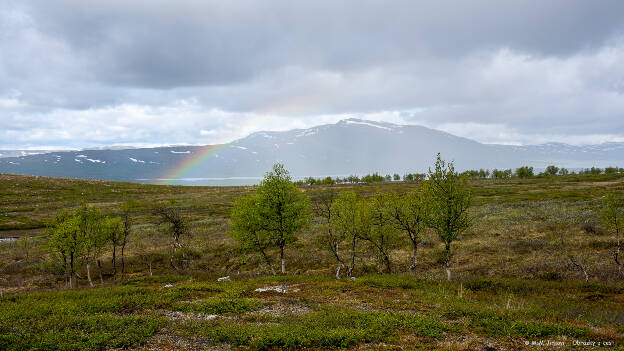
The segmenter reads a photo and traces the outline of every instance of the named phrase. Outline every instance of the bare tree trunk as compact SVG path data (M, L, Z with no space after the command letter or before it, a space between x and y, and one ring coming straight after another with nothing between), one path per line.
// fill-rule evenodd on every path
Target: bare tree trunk
M342 258L340 257L339 252L338 244L334 244L332 248L332 251L335 257L338 262L338 265L336 269L336 279L340 279L341 277L340 273L341 271L345 266L345 264Z
M179 243L179 238L176 236L174 236L173 251L170 258L170 263L173 269L178 270L180 269L175 265L175 254L177 251L181 246Z
M90 287L94 287L91 277L90 272L90 262L88 258L87 257L86 261L87 277Z
M616 233L617 243L616 249L614 253L614 258L618 268L618 273L619 271L620 275L624 275L623 270L624 262L620 262L621 243L619 229L616 229Z
M65 280L65 288L67 289L69 285L69 278L68 280L69 274L69 269L67 265L67 259L65 255L63 253L63 264Z
M112 257L113 273L113 280L115 281L117 277L116 257L116 245L114 242L113 245Z
M70 255L70 268L69 266L70 272L70 278L69 282L70 286L70 289L73 289L75 286L74 281L75 283L75 278L74 261L74 256L73 251Z
M124 242L121 247L121 275L120 280L122 281L124 280L125 266L125 257L124 253L125 247L125 242Z
M573 256L569 256L568 258L572 265L581 270L584 275L586 283L587 282L589 281L589 276L585 267L576 260Z
M409 271L412 272L416 269L418 262L418 257L417 253L418 249L418 242L414 241L412 241L413 247L413 262L411 266L409 267Z
M451 262L451 252L450 243L446 243L445 245L446 253L446 257L445 268L447 277L447 281L450 282L451 280L451 272L450 268Z
M286 274L285 258L284 255L284 247L282 244L280 247L280 252L281 268L281 272L282 274Z
M264 250L265 249L260 249L260 251L266 263L270 269L272 273L272 275L276 275L276 272L270 260L270 259Z
M386 270L385 274L386 273L390 274L392 273L391 262L387 253L383 252L383 258Z
M342 268L343 268L344 264L339 264L336 269L335 277L338 281L341 277L340 273Z
M352 240L351 257L351 262L347 274L350 279L352 277L355 264L355 254L356 242L357 238L354 236Z
M150 262L146 265L148 265L149 271L149 276L151 277L153 275L152 270L152 263Z
M99 272L99 276L101 284L102 285L104 285L103 275L101 262L98 258L97 263Z

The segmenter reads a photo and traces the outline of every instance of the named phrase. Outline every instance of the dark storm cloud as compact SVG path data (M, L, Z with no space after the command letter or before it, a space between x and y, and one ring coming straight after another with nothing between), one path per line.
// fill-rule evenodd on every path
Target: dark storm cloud
M205 143L225 141L259 129L302 127L350 116L425 124L488 142L529 142L542 141L596 142L624 139L624 67L623 1L390 1L164 1L32 1L0 0L0 145L53 145Z
M309 2L275 1L161 1L147 2L110 1L95 2L73 1L35 2L29 8L38 29L68 44L73 52L85 58L99 79L115 84L156 88L203 85L220 85L244 81L258 74L291 65L340 71L427 57L462 57L474 51L507 47L540 55L566 55L598 47L623 29L624 2L618 1L508 1L502 2L482 1L353 1L349 2L321 1Z

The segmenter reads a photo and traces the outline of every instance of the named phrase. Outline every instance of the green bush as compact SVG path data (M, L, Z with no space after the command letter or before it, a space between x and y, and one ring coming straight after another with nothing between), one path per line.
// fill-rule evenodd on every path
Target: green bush
M194 312L208 314L217 314L221 315L226 314L238 314L255 310L261 305L260 301L258 299L244 298L226 298L216 297L190 302L180 302L173 304L172 308L175 310L187 312Z
M251 349L258 350L281 349L324 348L348 348L363 342L378 342L386 339L398 330L404 330L418 337L435 338L441 338L444 332L454 330L442 322L426 316L376 312L364 312L335 308L331 308L311 313L303 316L282 318L277 324L263 325L246 325L227 323L219 321L203 322L192 322L185 325L186 332L191 335L200 335L216 343L226 343L238 346L247 346Z

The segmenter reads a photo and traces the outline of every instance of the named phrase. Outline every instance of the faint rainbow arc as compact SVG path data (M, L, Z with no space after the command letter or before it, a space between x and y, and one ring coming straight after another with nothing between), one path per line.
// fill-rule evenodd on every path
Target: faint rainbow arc
M229 143L225 143L227 144L211 145L205 146L192 152L190 156L186 157L164 173L161 177L158 178L157 183L163 185L171 185L176 180L183 178L211 158L217 155L217 153L229 145Z
M213 157L219 152L231 144L231 142L223 144L206 146L177 163L171 168L164 172L162 176L158 178L157 184L168 185L173 184L175 180L179 180ZM322 96L310 94L300 94L282 99L257 110L256 113L260 115L297 115L304 112L309 113L319 106L321 101L323 100Z

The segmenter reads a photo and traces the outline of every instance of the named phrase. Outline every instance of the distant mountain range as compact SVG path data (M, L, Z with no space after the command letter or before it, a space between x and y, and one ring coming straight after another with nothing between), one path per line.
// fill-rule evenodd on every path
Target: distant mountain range
M56 152L52 150L0 150L0 158L16 157L33 155L45 153Z
M373 172L402 174L426 171L433 163L438 152L447 160L454 160L457 170L485 168L514 168L525 165L543 168L550 164L571 168L600 167L624 165L624 143L605 143L596 145L576 146L560 143L520 146L485 144L437 130L415 125L401 125L357 119L346 119L337 123L281 132L258 132L230 143L221 145L88 150L55 152L0 158L0 173L24 174L59 177L84 178L154 183L197 184L253 184L276 162L283 162L295 177L360 175Z

